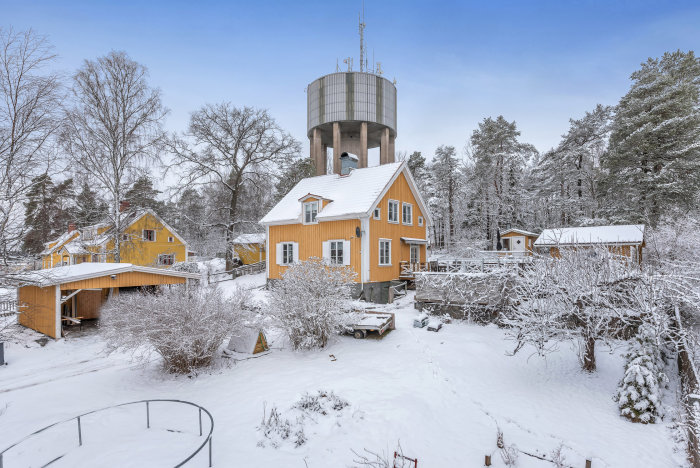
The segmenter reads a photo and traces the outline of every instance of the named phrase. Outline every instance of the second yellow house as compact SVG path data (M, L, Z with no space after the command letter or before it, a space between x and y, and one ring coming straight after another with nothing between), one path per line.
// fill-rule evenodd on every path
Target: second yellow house
M120 245L120 262L149 267L168 267L178 262L185 262L188 258L189 249L186 242L178 233L153 211L149 209L126 210L121 215L122 230L118 234L112 223L102 223L77 229L72 224L66 233L57 239L46 244L45 249L42 253L42 267L49 268L91 262L115 262L115 237L119 235Z
M400 278L401 262L419 263L426 261L427 232L430 220L427 208L405 162L351 170L347 175L332 174L303 179L259 222L266 227L267 275L268 280L279 280L290 264L314 257L323 258L333 264L350 266L356 273L358 294L362 294L367 301L386 302L391 281Z

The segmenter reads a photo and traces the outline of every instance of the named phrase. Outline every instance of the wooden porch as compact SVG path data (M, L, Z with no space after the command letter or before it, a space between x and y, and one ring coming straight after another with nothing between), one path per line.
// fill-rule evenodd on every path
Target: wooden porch
M492 252L492 255L475 258L452 259L413 263L406 261L400 261L400 274L399 279L404 280L411 281L415 279L415 274L423 272L456 273L482 272L489 271L493 269L508 266L522 266L532 262L532 257L525 255L505 255L512 252Z

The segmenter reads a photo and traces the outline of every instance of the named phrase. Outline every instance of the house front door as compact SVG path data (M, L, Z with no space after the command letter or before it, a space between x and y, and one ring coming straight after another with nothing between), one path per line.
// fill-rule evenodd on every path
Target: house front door
M420 263L420 245L411 245L410 248L410 263L413 264Z
M516 252L526 252L525 237L523 236L519 236L517 237L513 237L511 241L511 249L509 250Z

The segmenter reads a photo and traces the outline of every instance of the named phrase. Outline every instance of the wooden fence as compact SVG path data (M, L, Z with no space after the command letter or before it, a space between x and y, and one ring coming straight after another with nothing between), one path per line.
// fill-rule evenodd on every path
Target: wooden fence
M477 258L467 258L443 260L426 262L412 263L405 261L400 262L400 279L413 279L417 273L435 272L436 273L464 273L485 272L504 267L519 267L532 262L532 257L528 256L485 256Z
M226 271L215 273L208 273L208 283L211 284L234 279L244 275L260 273L265 271L266 261L245 265Z

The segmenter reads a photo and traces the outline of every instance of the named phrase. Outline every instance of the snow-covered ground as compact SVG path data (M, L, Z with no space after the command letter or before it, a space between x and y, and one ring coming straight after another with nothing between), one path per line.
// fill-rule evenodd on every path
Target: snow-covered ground
M354 451L393 452L399 442L406 456L417 457L421 467L482 467L485 454L493 454L494 466L505 466L496 448L497 427L503 431L504 441L532 454L548 454L562 443L567 465L583 468L586 458L593 459L593 467L683 467L684 453L675 451L670 416L660 425L633 424L619 417L613 396L623 370L622 349L614 353L597 352L599 371L590 376L580 371L575 351L565 348L543 360L520 353L514 357L505 354L513 345L497 327L450 322L437 333L410 327L416 314L411 295L385 308L397 313L397 329L380 338L339 337L325 350L299 353L280 348L283 342L273 340L270 354L237 362L222 358L215 368L195 377L164 375L157 359L145 364L132 364L125 354L104 355L102 342L95 329L40 347L32 333L23 333L24 340L6 345L7 366L0 368L0 449L31 432L49 424L91 410L132 400L168 398L192 401L210 410L214 418L213 455L214 467L343 467L356 465ZM75 424L43 445L46 456L70 453L52 467L121 466L170 466L201 442L195 413L163 406L151 408L152 429L145 429L143 407L83 420L84 447L77 449ZM295 430L302 428L307 441L297 448L290 438L274 444L257 429L274 406ZM330 391L350 404L341 410L307 414L291 408L304 394ZM219 284L225 294L239 284L249 289L264 284L264 275L253 275ZM517 467L552 467L550 463L520 454ZM27 457L14 464L8 455L4 467L28 466ZM206 466L206 451L188 466ZM26 449L23 456L38 456L38 452ZM674 388L666 392L671 404ZM265 293L256 289L256 297L264 298ZM182 432L163 431L165 427Z

